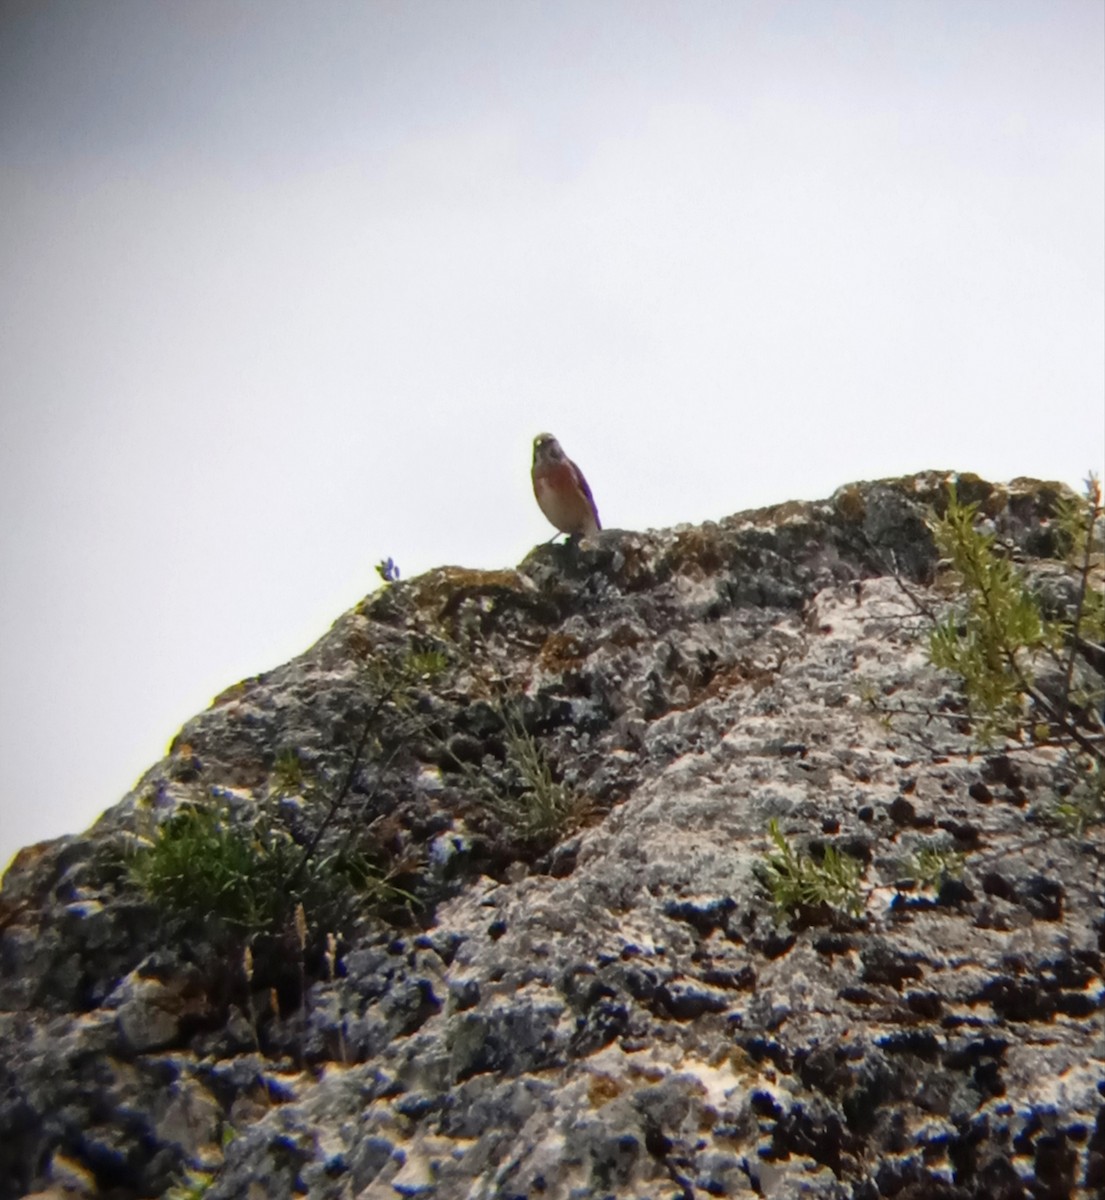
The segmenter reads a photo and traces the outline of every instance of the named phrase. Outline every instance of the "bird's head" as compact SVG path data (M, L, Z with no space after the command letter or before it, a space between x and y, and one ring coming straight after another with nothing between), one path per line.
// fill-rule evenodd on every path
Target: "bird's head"
M565 455L556 438L548 433L540 433L535 437L533 445L534 449L533 459L535 464L560 461L564 459Z

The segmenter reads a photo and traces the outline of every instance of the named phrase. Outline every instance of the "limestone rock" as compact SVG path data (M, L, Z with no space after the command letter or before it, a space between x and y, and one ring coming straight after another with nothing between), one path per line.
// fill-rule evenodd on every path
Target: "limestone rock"
M794 503L664 532L609 531L580 547L541 546L515 571L439 570L369 596L298 660L232 688L183 728L168 755L88 833L23 851L0 890L0 1200L40 1194L114 1197L203 1194L210 1200L307 1196L325 1200L734 1197L988 1200L1099 1195L1105 1186L1105 981L1101 842L1064 836L1040 819L1057 785L1054 750L976 751L953 680L926 665L923 621L901 585L933 608L945 603L925 515L948 479L933 473L845 488L823 503ZM307 846L335 794L316 782L349 778L348 799L327 832L339 844L373 831L417 900L331 930L312 910L309 941L252 940L256 964L227 930L176 927L127 881L127 857L183 806L217 802L231 812L277 811L292 843ZM772 820L797 845L840 850L863 864L859 912L776 914L761 880ZM510 836L486 795L516 788L501 697L585 815L562 839ZM417 698L421 725L384 727L360 760L350 753L365 719L364 664L408 646L450 648L449 668ZM1002 488L962 475L960 496L979 501L1003 538L1031 560L1053 552L1049 519L1061 488L1022 480ZM917 850L935 845L962 856L963 875L930 889L909 874Z

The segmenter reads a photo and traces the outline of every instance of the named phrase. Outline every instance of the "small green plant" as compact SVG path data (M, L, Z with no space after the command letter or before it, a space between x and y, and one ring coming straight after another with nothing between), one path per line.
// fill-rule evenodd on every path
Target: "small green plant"
M780 830L777 821L771 820L768 833L775 850L766 855L759 868L760 874L772 897L775 907L780 913L793 914L805 908L826 907L858 917L862 912L864 901L861 885L864 867L860 861L830 845L826 845L820 860L795 849Z
M436 739L469 783L478 802L495 816L509 836L532 846L546 846L564 837L582 821L587 811L586 801L556 777L543 746L505 704L499 704L499 714L503 722L506 771L498 778L492 778L482 767L457 757L442 739Z
M188 1170L181 1181L170 1187L164 1194L163 1200L201 1200L205 1196L215 1180L215 1173L195 1170Z
M449 657L443 650L436 648L418 650L411 650L400 659L398 666L399 676L403 689L398 693L403 701L410 701L412 690L432 681L443 673L449 665Z
M305 785L306 775L304 765L296 749L291 747L286 747L279 752L276 757L271 778L271 790L274 795L296 795L301 793Z
M1105 822L1105 769L1098 760L1084 759L1071 791L1066 796L1056 800L1046 811L1046 816L1072 837L1081 837L1089 827Z
M358 907L374 907L406 896L388 884L385 870L356 849L317 858L309 872L299 870L304 849L262 809L249 820L237 818L222 805L214 804L184 807L161 825L151 843L133 852L127 864L129 878L163 914L170 923L225 932L233 942L265 935L280 936L290 927L298 906L306 905L335 922Z
M919 848L905 865L906 874L917 880L921 887L937 890L948 880L961 878L965 865L964 855L938 843L929 843Z
M160 826L151 845L133 856L130 866L131 877L160 909L203 924L211 919L244 932L267 931L280 924L289 911L284 885L297 860L299 849L288 834L269 825L249 826L236 821L224 807L213 803L208 806L185 806Z
M396 861L386 870L378 860L363 852L353 849L343 849L320 860L320 866L325 871L337 871L348 881L352 888L368 907L375 908L397 905L405 905L412 909L419 907L421 902L417 896L392 882L393 878L419 866L422 860L413 861L409 860Z
M584 806L579 796L562 782L556 780L543 747L517 720L507 716L505 743L508 761L522 780L522 790L516 794L505 791L493 794L488 803L512 833L523 841L540 843L559 839L578 823L584 814Z

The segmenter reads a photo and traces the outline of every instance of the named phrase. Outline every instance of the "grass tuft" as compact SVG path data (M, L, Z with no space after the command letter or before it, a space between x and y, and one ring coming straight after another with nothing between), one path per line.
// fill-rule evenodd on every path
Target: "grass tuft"
M774 905L780 913L795 914L802 910L823 907L857 916L862 913L864 900L860 884L864 870L862 862L827 845L820 860L795 849L780 830L776 821L769 822L769 836L776 850L767 854L760 865L760 874L771 894Z

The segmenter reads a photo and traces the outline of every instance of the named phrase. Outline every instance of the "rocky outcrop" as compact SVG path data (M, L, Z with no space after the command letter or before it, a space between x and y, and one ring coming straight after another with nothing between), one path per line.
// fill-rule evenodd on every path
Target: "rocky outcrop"
M945 604L925 511L943 497L944 474L842 488L835 496L654 533L606 532L589 544L538 548L516 571L440 570L371 595L298 660L232 688L181 730L169 755L87 834L29 848L14 861L0 896L0 1196L279 1198L747 1197L1057 1199L1105 1192L1102 843L1062 833L1043 819L1061 784L1052 748L978 750L954 680L928 666L917 603ZM222 934L177 926L129 879L126 854L183 805L269 806L298 845L307 845L338 794L288 776L289 752L308 778L349 785L326 837L350 841L371 830L402 890L340 929L312 928L307 949L277 939L247 972ZM776 911L762 879L772 821L800 849L833 848L863 863L856 911ZM511 787L506 706L584 814L561 838L512 835L480 787ZM1011 549L1031 560L1048 557L1057 487L1021 480L1002 488L960 476L960 497L979 502ZM442 653L443 669L394 723L366 724L365 673L379 657L405 648ZM915 868L922 850L962 866L926 884Z

